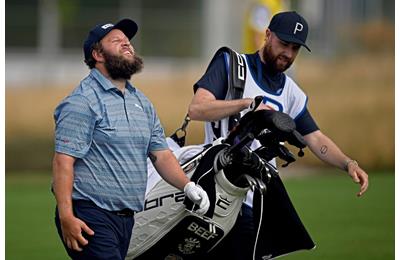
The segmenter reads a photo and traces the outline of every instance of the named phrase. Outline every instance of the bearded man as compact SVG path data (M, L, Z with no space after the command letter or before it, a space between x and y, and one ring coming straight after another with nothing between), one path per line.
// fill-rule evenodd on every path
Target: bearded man
M297 131L302 134L310 150L321 160L346 172L354 182L360 185L360 190L356 195L361 196L368 188L368 176L358 163L343 153L336 144L321 131L312 117L307 107L307 96L302 90L289 76L284 73L291 65L297 56L302 46L311 51L306 44L308 25L304 18L295 11L278 13L274 16L265 32L265 43L256 53L237 55L246 65L245 77L244 89L242 98L232 99L233 94L228 92L228 75L230 71L229 57L223 53L214 57L206 72L194 86L195 93L189 108L189 117L194 120L206 121L205 128L205 143L209 143L218 138L227 136L229 128L229 117L243 112L248 108L256 96L263 96L263 102L257 109L273 109L286 113L295 120ZM253 192L248 192L246 200L243 204L241 212L234 227L223 242L218 244L208 259L235 259L242 260L253 259L256 229L253 220L252 202L253 198Z
M137 24L129 19L124 19L115 24L98 25L91 30L83 46L85 62L91 70L89 75L81 81L79 86L57 106L54 114L55 124L55 153L53 161L53 180L52 189L57 202L55 220L59 235L69 256L74 259L125 259L134 223L134 214L143 208L147 177L147 158L149 157L160 175L170 184L183 191L188 198L199 205L198 213L203 214L208 210L209 202L207 194L187 178L173 154L168 148L162 126L151 102L136 88L128 80L143 67L142 59L137 55L130 41L137 31Z

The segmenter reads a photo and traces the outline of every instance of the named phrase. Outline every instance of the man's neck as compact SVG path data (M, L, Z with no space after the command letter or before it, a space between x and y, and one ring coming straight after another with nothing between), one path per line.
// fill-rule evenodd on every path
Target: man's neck
M125 79L121 79L115 80L110 77L106 76L112 83L114 85L123 93L125 92L126 85L126 81Z
M125 92L126 84L127 80L125 79L112 79L109 74L107 70L102 66L97 66L96 68L114 85L123 93Z

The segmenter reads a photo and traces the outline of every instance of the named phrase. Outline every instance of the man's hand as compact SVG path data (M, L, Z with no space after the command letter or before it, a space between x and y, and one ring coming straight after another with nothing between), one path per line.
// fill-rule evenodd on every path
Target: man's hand
M250 105L245 109L242 112L245 114L251 111L266 110L275 110L274 108L270 106L263 103L259 98L262 98L262 96L257 96L257 97L253 99L249 98L242 99L250 102Z
M78 251L82 251L82 247L80 246L84 246L88 244L88 243L87 239L83 238L82 231L86 233L91 236L94 235L94 231L89 228L83 221L73 216L72 216L61 219L60 218L63 239L67 246L71 249Z
M366 191L368 187L369 182L368 181L368 176L366 172L362 169L359 166L356 161L349 161L351 162L347 163L347 169L348 173L355 183L359 183L361 187L360 186L360 190L357 194L357 196L362 196Z
M194 182L190 182L185 185L184 190L185 195L192 201L196 204L198 204L200 208L196 211L197 213L202 215L206 213L207 212L210 205L210 202L207 194L198 184L197 186Z
M275 110L274 108L269 105L262 103L257 107L258 108L254 111L263 110Z
M347 171L350 176L355 182L360 184L360 190L357 194L358 197L364 194L368 187L368 177L367 173L359 167L356 161L351 159L345 155L333 141L325 135L319 130L318 130L304 136L307 145L314 154L321 160L342 170Z

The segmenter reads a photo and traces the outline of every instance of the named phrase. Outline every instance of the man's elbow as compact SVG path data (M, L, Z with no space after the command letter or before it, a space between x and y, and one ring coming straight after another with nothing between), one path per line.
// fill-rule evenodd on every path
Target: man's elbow
M65 170L69 171L73 170L74 162L75 162L75 158L71 156L64 154L58 153L56 152L53 158L52 164L53 168L53 173L55 173L61 171L65 171Z
M193 120L202 120L202 112L200 108L200 105L196 104L190 104L188 110L188 116Z
M319 142L323 136L324 136L320 130L316 130L316 131L310 133L304 136L303 135L304 139L309 147L318 143L320 143Z

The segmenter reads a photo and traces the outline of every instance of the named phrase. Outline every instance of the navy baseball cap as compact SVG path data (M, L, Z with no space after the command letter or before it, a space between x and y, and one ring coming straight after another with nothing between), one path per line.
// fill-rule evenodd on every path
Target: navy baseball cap
M119 29L131 40L136 33L138 29L137 24L133 20L127 19L123 19L115 24L110 23L102 24L95 26L89 33L87 38L84 43L83 48L85 59L86 60L91 56L92 48L95 43L100 41L104 37L113 29Z
M278 13L273 16L268 27L270 30L276 34L278 38L286 42L295 43L304 46L307 50L311 52L310 48L306 45L306 41L308 33L308 25L305 19L296 12L294 11L290 11L288 12L284 12Z

